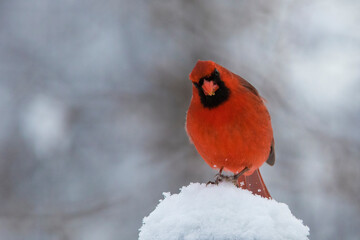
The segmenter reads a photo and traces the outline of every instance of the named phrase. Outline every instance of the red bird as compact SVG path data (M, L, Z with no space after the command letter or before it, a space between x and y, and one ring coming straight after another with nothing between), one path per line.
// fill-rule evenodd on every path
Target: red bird
M263 100L256 89L248 82L242 78L216 63L211 61L201 61L199 60L190 74L189 77L193 84L193 93L186 119L186 129L190 139L203 159L213 168L219 170L214 183L225 180L231 180L238 186L253 192L264 197L271 198L258 169L265 161L272 166L275 162L275 155L273 134L270 117ZM235 176L229 177L222 175L223 170L232 172Z

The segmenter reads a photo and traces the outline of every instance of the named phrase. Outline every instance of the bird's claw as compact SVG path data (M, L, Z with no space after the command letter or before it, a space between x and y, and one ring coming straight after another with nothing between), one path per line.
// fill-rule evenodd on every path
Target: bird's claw
M237 181L237 179L232 176L219 175L217 174L214 181L208 181L206 185L206 186L210 184L217 185L221 182L231 182L238 187L239 187Z
M210 184L217 185L224 180L222 179L224 178L217 176L218 174L215 176L215 181L208 181L208 184L207 182L206 186Z
M215 181L209 181L206 185L206 186L210 184L214 184L218 185L219 183L224 181L228 182L232 182L235 186L239 188L240 186L238 182L239 177L249 170L248 166L247 168L246 166L242 171L232 176L226 176L222 174L222 172L223 168L220 169L219 174L218 172L215 176Z
M232 181L232 182L238 189L240 186L238 180L238 179L233 178Z
M208 181L206 184L207 187L209 184L215 185L214 184L218 185L213 181Z
M216 181L209 181L206 185L206 186L210 184L214 184L218 185L220 181L221 182L224 180L222 179L226 179L226 176L224 175L222 175L222 170L223 172L224 167L221 167L218 173L214 176L215 180Z

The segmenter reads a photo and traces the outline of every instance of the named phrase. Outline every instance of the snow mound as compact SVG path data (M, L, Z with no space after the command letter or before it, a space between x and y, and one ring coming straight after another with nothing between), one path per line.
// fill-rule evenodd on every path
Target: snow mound
M293 216L286 204L271 200L255 195L248 191L237 188L232 184L227 183L223 183L217 186L213 185L206 186L205 184L192 183L188 186L182 187L179 194L164 193L164 197L153 212L149 216L144 218L143 225L140 229L139 240L199 240L212 239L216 240L220 239L225 240L283 240L303 240L308 239L309 232L309 228L303 225L302 221Z

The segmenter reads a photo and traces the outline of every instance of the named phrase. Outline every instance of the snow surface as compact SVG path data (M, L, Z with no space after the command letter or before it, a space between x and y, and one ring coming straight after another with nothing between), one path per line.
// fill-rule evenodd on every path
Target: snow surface
M309 232L309 228L302 223L302 221L293 216L286 204L271 200L255 195L248 191L237 188L232 184L228 183L223 183L217 186L213 185L206 186L205 184L192 183L188 186L182 187L179 194L164 193L164 197L153 212L147 217L143 218L143 225L140 229L139 240L167 240L180 239L187 240L218 239L231 240L235 239L240 240L283 240L303 240L308 239Z

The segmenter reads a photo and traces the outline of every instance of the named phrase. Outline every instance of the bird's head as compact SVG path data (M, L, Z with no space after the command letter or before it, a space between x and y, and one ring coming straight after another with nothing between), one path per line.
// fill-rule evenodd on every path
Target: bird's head
M230 92L231 80L229 80L229 71L214 62L210 61L203 61L199 60L190 74L189 77L193 84L193 95L199 96L201 103L204 107L209 109L214 108L220 105L225 102L229 98Z

